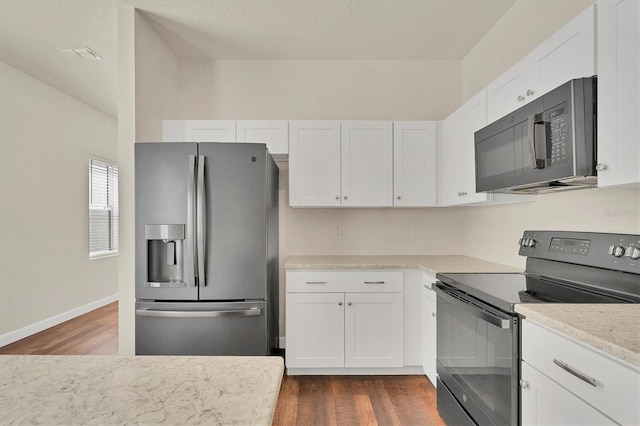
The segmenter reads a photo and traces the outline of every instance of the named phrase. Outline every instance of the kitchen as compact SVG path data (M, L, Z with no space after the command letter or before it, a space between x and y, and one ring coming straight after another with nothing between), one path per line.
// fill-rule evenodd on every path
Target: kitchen
M412 61L347 58L335 60L227 60L179 59L164 43L146 17L120 10L121 64L136 62L136 82L131 69L123 66L117 80L123 94L117 110L105 115L66 104L57 120L42 102L60 105L59 94L48 93L37 105L29 105L31 113L50 130L72 115L77 132L97 135L92 147L77 141L78 149L69 148L60 159L74 174L63 178L84 195L83 170L75 170L72 161L91 153L118 160L121 170L121 246L119 258L88 262L82 235L67 242L65 232L84 220L83 201L76 200L78 213L69 218L55 216L34 230L25 221L38 219L24 212L38 212L40 204L15 191L7 194L6 212L17 226L6 227L7 240L18 244L2 261L8 278L19 285L2 288L3 334L118 293L121 305L120 353L133 354L133 283L132 234L126 230L132 225L131 163L133 159L132 140L162 140L161 120L168 118L211 119L282 119L441 120L589 5L588 1L542 3L555 10L552 16L539 10L540 1L517 1L465 57L456 60ZM288 209L287 163L280 162L281 264L291 255L394 254L460 254L521 268L524 259L517 255L515 243L525 229L565 229L639 234L637 187L601 188L539 196L536 202L490 206L413 209ZM27 105L23 116L12 116L13 110L3 104L10 122L8 139L45 140L46 133L39 135L37 126L25 126ZM22 145L2 158L22 158L34 153ZM45 198L47 204L69 215L67 206L61 200ZM25 183L37 194L43 194L36 174ZM21 175L17 165L2 165L11 180ZM55 291L46 284L51 275L61 277L55 288L67 291ZM60 140L79 140L75 132L60 136ZM420 228L420 239L411 239L410 228ZM26 267L31 259L43 267L36 270ZM526 32L521 31L522 22L535 22ZM284 299L284 272L281 268L281 295ZM136 53L131 52L134 21ZM345 237L339 240L337 230L344 227ZM29 66L25 58L15 67ZM83 281L96 283L95 287L82 285ZM47 248L32 254L32 247ZM112 144L119 134L119 146ZM286 320L281 312L281 328ZM45 143L37 148L50 149ZM80 80L77 85L90 85Z

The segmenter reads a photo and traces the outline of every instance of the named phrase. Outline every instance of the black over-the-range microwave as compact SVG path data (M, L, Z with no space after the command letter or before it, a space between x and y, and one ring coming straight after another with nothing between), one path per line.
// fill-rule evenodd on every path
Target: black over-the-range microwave
M476 190L509 193L542 193L565 189L597 186L596 155L596 140L597 80L596 76L572 80L536 99L475 133Z

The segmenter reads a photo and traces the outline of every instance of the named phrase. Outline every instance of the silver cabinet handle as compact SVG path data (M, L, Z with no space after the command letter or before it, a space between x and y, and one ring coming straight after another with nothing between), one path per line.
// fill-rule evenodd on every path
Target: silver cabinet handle
M338 302L338 305L341 306L343 305L343 302Z
M575 369L562 361L554 358L553 362L561 368L566 371L578 378L594 387L597 387L597 380Z
M458 196L466 196L467 194L467 192L465 191L460 191L462 192L458 192Z
M607 165L602 163L597 163L595 167L597 171L603 171L607 169Z
M434 312L432 312L432 317L436 317L436 313Z
M338 195L334 197L336 198L334 199L339 200L340 198L340 196Z
M529 387L529 383L523 379L522 378L519 382L520 385L522 389L528 389Z
M352 302L348 302L347 305L350 306L352 305Z
M531 96L535 93L534 90L528 89L526 93L527 96Z
M525 97L521 95L520 94L517 98L517 101L520 102L524 101Z
M205 156L199 154L198 158L197 171L197 196L196 200L197 216L197 235L198 277L198 286L206 286L205 269L205 247L206 231L205 227L206 221L205 190L205 180L204 176L205 172Z
M218 317L241 316L259 316L262 312L262 308L249 308L251 309L235 310L223 310L201 311L170 311L146 309L140 309L136 310L136 315L146 317L177 318L209 318Z
M396 197L399 201L401 198L401 196L399 195Z
M383 284L386 282L384 281L364 281L364 284Z
M423 287L428 290L434 292L433 288L432 288L426 284L424 284Z
M306 284L312 285L316 285L327 284L327 282L325 281L307 281Z
M187 216L185 250L185 262L184 266L187 270L187 277L188 285L196 286L195 272L196 268L196 264L194 256L194 248L196 243L194 229L195 184L196 166L196 155L189 155L188 160L188 174L187 197Z
M349 198L345 195L344 197L343 195L343 199L345 199L345 200Z

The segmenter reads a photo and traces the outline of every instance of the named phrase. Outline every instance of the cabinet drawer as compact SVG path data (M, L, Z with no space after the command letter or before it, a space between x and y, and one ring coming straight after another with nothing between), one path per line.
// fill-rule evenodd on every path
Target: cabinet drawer
M318 270L308 271L288 271L286 274L286 291L295 293L300 292L365 292L369 293L380 292L403 292L403 272L399 271L334 271Z
M640 410L637 403L640 398L640 372L620 363L600 352L574 340L530 321L524 319L522 329L522 356L523 360L557 382L571 392L621 424L640 424ZM595 386L586 382L593 378ZM578 378L576 374L585 376L585 379ZM573 370L575 375L566 370Z

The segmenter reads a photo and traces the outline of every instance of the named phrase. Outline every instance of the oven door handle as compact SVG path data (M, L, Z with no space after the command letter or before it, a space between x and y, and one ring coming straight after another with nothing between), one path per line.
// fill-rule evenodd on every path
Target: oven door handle
M472 314L472 315L498 327L505 330L511 329L511 319L507 319L499 317L494 314L473 305L469 304L469 302L464 301L452 296L444 289L437 284L432 287L434 287L437 294L450 302Z

